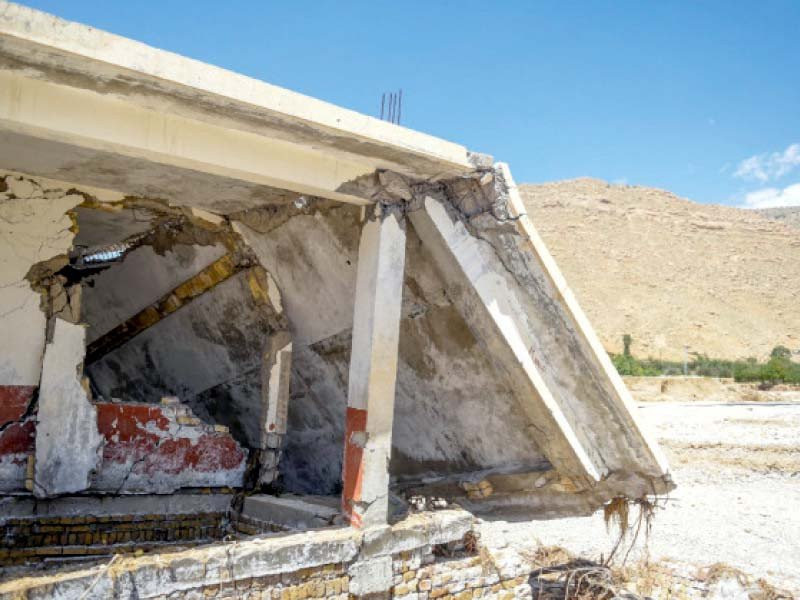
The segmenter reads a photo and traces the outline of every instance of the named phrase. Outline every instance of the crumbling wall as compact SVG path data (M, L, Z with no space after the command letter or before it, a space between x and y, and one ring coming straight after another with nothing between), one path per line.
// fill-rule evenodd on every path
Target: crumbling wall
M100 402L96 404L98 429L103 437L102 461L97 470L93 486L93 490L117 493L170 493L182 488L201 487L241 487L246 465L247 451L236 442L224 426L207 425L196 418L187 406L183 405L175 398L165 398L162 404Z
M209 423L218 423L228 426L236 438L252 447L260 447L264 419L262 397L262 362L271 336L283 329L280 318L260 293L261 287L254 272L248 269L238 272L90 365L87 370L95 386L106 399L117 398L127 401L158 402L162 396L177 396Z
M33 458L36 426L35 415L31 413L35 390L34 386L2 386L0 390L0 493L21 492L27 490L28 468ZM31 488L33 481L29 481Z
M83 491L90 487L93 474L99 465L102 442L97 426L97 413L88 396L82 376L82 365L85 352L85 327L56 318L52 341L47 344L43 363L41 384L39 392L38 421L36 436L36 455L34 485L34 494L44 497Z
M6 342L14 340L14 352L6 351L0 354L0 387L17 386L38 386L45 343L46 317L40 307L40 294L31 287L31 282L26 278L34 265L53 260L50 266L53 272L66 263L66 256L73 238L73 224L68 212L83 200L82 196L56 187L54 183L45 181L37 182L19 175L0 173L0 330Z
M83 597L87 600L110 598L227 598L240 597L321 598L382 597L410 598L412 594L436 589L435 597L480 589L481 595L519 588L520 597L524 597L524 565L494 564L491 557L483 554L472 536L472 516L462 511L447 510L435 513L417 514L393 526L378 527L363 533L351 528L332 528L299 533L281 534L221 543L175 552L134 557L120 557L110 569L78 569L56 575L32 576L0 584L0 599L16 597L66 599Z
M469 327L448 296L445 283L418 237L409 229L396 396L391 473L398 480L448 476L456 477L477 469L530 470L546 469L549 465L527 430L518 426L523 417L508 386L472 334ZM293 363L287 434L280 470L286 489L301 493L338 493L340 482L358 244L361 230L361 208L341 205L332 209L326 202L312 201L303 209L289 208L281 219L271 211L268 218L252 210L235 227L265 265L269 265L280 291L293 339Z

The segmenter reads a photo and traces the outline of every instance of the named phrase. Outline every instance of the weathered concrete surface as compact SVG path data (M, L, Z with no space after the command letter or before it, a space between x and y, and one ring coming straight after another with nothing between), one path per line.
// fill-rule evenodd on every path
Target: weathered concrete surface
M240 581L336 563L347 565L353 578L349 593L386 592L392 584L391 558L393 554L461 540L472 524L472 516L462 511L449 510L415 515L390 528L386 526L362 531L351 528L333 528L215 544L185 551L121 558L115 561L113 569L95 568L79 570L53 575L34 576L0 584L0 600L11 600L21 596L31 600L73 600L82 596L87 600L117 598L121 600L159 598L179 591ZM388 578L384 567L389 558ZM378 539L382 540L380 546L373 543ZM152 497L143 497L148 503Z
M103 439L98 430L96 409L91 403L81 382L81 367L85 350L85 328L56 318L52 342L47 344L44 357L38 405L38 424L36 438L36 457L34 483L34 492L39 498L82 491L90 488L92 475L99 463Z
M384 593L391 587L393 576L391 556L379 556L358 561L349 567L348 572L350 580L349 592L358 597Z
M87 342L92 342L148 306L154 301L196 274L223 255L226 250L222 245L205 246L182 244L177 244L159 256L151 246L141 246L129 252L121 263L91 277L91 285L86 285L83 297L83 317L88 324ZM79 214L79 223L82 231L91 227L90 223L85 223ZM75 240L80 241L80 233ZM125 238L118 237L115 242Z
M0 173L0 331L5 340L14 340L14 351L0 353L0 385L38 385L41 371L41 359L45 343L46 318L40 307L40 295L31 288L26 276L33 265L67 253L72 241L71 221L66 212L84 200L80 195L67 193L67 188L59 189L54 182L43 181L39 182L14 174Z
M356 288L344 447L342 507L351 524L358 527L386 523L388 516L389 464L392 448L391 439L393 422L406 242L404 217L399 211L383 212L376 210L363 225L359 247Z
M21 497L8 497L0 498L0 523L5 519L32 517L48 517L57 516L61 517L82 516L117 516L155 514L193 514L207 512L226 512L230 507L232 498L231 494L198 494L176 493L157 495L138 494L134 496L65 496L49 499L36 499Z
M267 495L252 495L246 497L242 511L243 516L248 517L298 530L303 529L314 529L331 525L340 512L338 508L329 502L318 501L319 497L284 495L279 497ZM331 498L336 504L337 498Z
M285 329L281 319L264 300L259 287L253 288L251 280L254 276L249 268L229 278L91 365L87 369L96 387L106 399L116 398L140 402L158 402L162 396L176 396L188 404L197 415L210 423L218 423L228 426L236 439L252 448L261 448L265 408L262 402L262 376L263 356L268 346L270 336Z
M229 487L241 487L246 464L247 452L227 432L216 430L214 426L204 424L177 401L159 405L135 403L115 403L103 402L96 404L98 428L104 439L102 458L92 485L93 490L117 493L170 493L182 488Z
M431 251L436 262L449 284L448 288L478 339L482 341L487 352L512 381L512 387L528 418L528 426L548 458L557 468L577 481L591 484L600 479L600 475L591 462L572 427L544 381L541 366L547 357L537 358L532 348L535 340L520 324L526 317L520 302L506 278L505 270L488 246L472 235L453 212L448 214L447 204L426 196L420 210L411 213L410 218L423 242Z
M592 486L609 477L622 494L628 480L649 481L653 489L664 491L671 487L667 466L655 443L635 418L628 394L555 265L525 214L507 169L501 166L477 183L454 184L442 194L423 194L418 205L412 207L409 217L425 243L434 250L435 259L467 321L487 350L516 382L521 404L528 409L532 432L554 466L580 487ZM631 484L631 496L642 489L642 485Z
M113 569L85 569L53 576L31 577L0 584L0 599L7 600L18 597L22 589L29 600L74 600L86 593L85 600L104 600L110 598L125 600L159 598L172 593L205 585L210 586L336 563L349 563L357 555L361 537L350 528L342 528L300 533L234 542L225 542L185 551L123 558L116 561Z
M352 327L358 244L360 209L346 206L331 209L314 207L309 212L292 215L289 209L278 209L288 214L282 219L268 219L272 211L260 218L257 210L247 214L244 222L234 220L233 227L257 255L262 265L270 271L281 292L283 305L296 346L305 346L330 337Z
M525 418L506 380L484 351L449 298L447 288L432 259L413 229L407 230L407 251L400 337L391 472L399 480L427 479L487 469L531 471L550 467L529 432L517 425ZM271 270L282 293L282 301L294 342L288 428L280 467L284 485L297 493L335 494L341 485L341 450L343 442L350 354L360 210L350 205L332 209L312 203L305 212L291 210L285 215L271 211L261 217L250 212L247 226L236 226L264 264Z

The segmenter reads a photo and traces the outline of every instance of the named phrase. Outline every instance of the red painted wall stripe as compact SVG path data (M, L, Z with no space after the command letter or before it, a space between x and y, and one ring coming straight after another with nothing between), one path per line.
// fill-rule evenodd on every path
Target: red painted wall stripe
M14 421L19 421L26 412L37 386L0 385L0 427Z

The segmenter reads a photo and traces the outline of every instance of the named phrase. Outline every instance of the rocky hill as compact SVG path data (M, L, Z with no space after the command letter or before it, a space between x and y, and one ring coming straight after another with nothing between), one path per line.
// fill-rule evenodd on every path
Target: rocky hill
M800 231L783 218L725 206L699 204L661 190L635 186L609 184L590 178L519 187L530 215L609 352L621 352L623 333L632 334L634 356L680 360L684 347L719 358L765 357L775 345L782 344L794 350L800 349Z
M797 228L800 228L800 207L785 207L779 208L761 209L757 211L764 216L773 220L779 221Z

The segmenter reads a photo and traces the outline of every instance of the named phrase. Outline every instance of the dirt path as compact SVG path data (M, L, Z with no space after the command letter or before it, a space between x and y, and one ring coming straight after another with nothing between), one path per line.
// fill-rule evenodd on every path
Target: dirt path
M629 557L635 561L649 554L650 560L662 560L691 570L721 562L794 591L800 596L800 403L743 403L727 404L693 402L689 403L658 403L641 405L640 411L656 433L669 459L678 487L657 513L647 547L639 543ZM609 553L617 536L607 533L601 513L591 517L522 523L492 523L492 533L503 536L511 543L524 544L535 538L545 545L559 545L578 555L594 559Z

